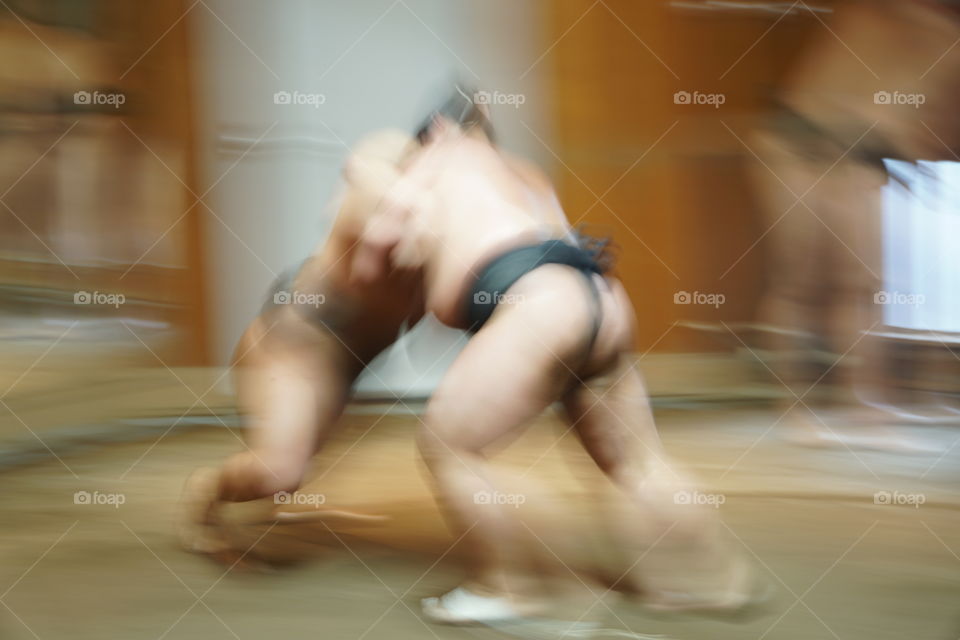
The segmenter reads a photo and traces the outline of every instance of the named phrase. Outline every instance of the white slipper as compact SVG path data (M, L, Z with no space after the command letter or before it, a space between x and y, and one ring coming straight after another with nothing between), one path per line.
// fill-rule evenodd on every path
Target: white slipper
M460 587L458 587L439 597L429 597L421 600L422 611L429 620L436 623L456 625L487 624L522 619L521 614L512 606L507 598L502 596L482 596Z
M459 586L443 596L425 598L421 600L424 616L434 623L457 625L483 625L512 636L529 640L552 640L556 638L592 638L598 635L606 635L634 640L666 640L666 636L641 634L619 629L602 629L598 622L581 620L569 621L524 616L504 597L481 596Z

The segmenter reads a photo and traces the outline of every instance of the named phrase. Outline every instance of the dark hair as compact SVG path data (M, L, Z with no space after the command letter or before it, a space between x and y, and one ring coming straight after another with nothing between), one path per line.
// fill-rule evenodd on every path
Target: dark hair
M432 111L418 129L416 135L418 141L422 144L426 142L435 118L438 115L448 118L465 130L478 126L482 129L487 138L494 141L494 133L492 124L478 104L476 97L478 95L476 91L461 84L456 84L452 93L440 106Z

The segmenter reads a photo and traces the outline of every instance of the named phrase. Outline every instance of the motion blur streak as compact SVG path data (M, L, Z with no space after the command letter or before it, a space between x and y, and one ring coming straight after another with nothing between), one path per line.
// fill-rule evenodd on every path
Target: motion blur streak
M0 494L0 637L13 639L318 637L347 640L477 637L473 628L434 624L459 607L487 620L486 637L952 640L960 633L960 240L960 2L945 0L596 0L293 0L271 4L254 0L3 0L0 4L0 468L6 487ZM498 311L475 335L437 293L457 273L478 271L488 223L501 218L542 221L535 240L589 238L614 268L596 278L553 263L490 295ZM552 363L545 389L502 389L526 371L524 353ZM471 351L528 302L546 318ZM590 284L597 286L602 316L589 342ZM614 406L596 428L577 419ZM437 248L436 240L464 236L465 244ZM633 326L610 311L634 308Z

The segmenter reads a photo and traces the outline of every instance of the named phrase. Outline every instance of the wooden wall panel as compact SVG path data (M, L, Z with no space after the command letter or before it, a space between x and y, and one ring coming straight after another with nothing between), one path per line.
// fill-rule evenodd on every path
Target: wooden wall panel
M5 206L0 209L0 296L10 312L96 319L105 310L104 320L135 318L172 327L154 347L168 364L201 363L207 361L199 208L195 206L192 70L188 47L188 5L184 0L132 3L121 0L89 0L52 3L12 0L0 10L0 195ZM128 302L121 311L77 306L72 296L79 291L98 291L124 295ZM79 92L123 96L120 108L76 100Z
M747 163L754 160L739 141L772 110L775 88L805 41L821 24L810 12L784 17L754 12L724 13L680 10L663 1L607 0L594 4L585 0L558 0L544 5L550 16L551 52L543 63L551 65L556 152L562 161L555 169L561 197L571 219L610 230L623 250L618 269L638 311L638 349L661 351L715 350L724 348L724 341L671 325L682 320L717 322L751 319L763 288L763 243L738 260L765 231L746 177ZM724 293L727 302L719 308L673 304L675 292ZM727 101L720 107L674 104L676 91L723 93ZM593 204L603 194L603 204Z

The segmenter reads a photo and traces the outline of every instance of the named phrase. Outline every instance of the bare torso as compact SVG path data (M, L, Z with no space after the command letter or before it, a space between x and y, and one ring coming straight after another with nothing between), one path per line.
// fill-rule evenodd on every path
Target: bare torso
M464 296L482 264L501 251L515 246L570 234L570 228L547 180L531 165L501 153L485 141L467 136L459 136L433 143L411 164L398 188L392 191L383 215L403 220L403 232L391 254L393 265L423 265L425 308L448 326L464 327Z

